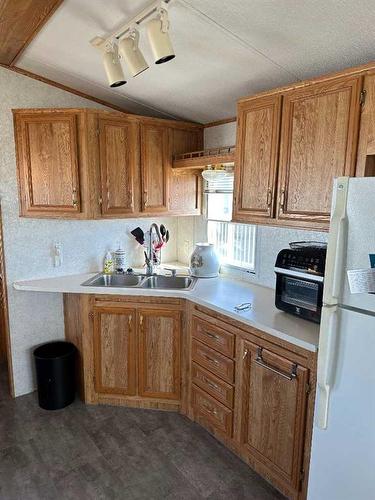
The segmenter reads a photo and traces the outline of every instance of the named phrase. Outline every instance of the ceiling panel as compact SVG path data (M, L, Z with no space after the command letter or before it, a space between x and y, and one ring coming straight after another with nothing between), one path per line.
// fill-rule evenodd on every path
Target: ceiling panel
M375 13L370 0L360 2L344 1L309 1L229 0L225 2L210 0L175 0L170 7L171 34L176 54L176 59L162 65L153 64L145 33L141 33L141 47L151 67L134 79L128 75L128 84L116 89L110 89L107 84L99 52L90 46L89 40L96 35L104 35L120 25L151 2L142 0L66 0L26 50L16 65L129 109L134 112L206 122L233 116L237 99L242 96L334 70L369 61L373 56L375 33L371 28L375 20Z

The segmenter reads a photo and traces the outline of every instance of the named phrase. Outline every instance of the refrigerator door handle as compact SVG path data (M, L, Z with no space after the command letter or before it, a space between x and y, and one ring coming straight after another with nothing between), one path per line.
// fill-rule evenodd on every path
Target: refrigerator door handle
M326 429L328 424L328 417L330 393L334 380L336 361L336 349L338 326L338 306L324 306L322 312L319 345L319 349L317 373L317 398L316 425L321 429Z
M347 238L348 219L346 210L347 204L347 195L348 191L349 177L341 177L335 180L334 189L334 197L332 209L332 215L331 219L325 270L325 283L323 295L323 304L333 305L337 304L340 296Z

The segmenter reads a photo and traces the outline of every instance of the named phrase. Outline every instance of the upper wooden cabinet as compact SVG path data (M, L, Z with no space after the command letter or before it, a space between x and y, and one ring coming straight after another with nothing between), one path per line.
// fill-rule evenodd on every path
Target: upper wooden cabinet
M17 152L17 159L21 215L44 216L52 213L59 217L74 217L81 212L80 194L80 166L79 135L80 117L74 111L52 112L40 113L24 113L15 115L15 136Z
M279 133L281 110L281 96L277 95L251 100L238 105L237 139L235 185L234 220L241 220L249 217L260 218L270 218L273 214L276 186L276 178L279 138Z
M167 211L168 207L169 181L168 183L171 160L169 148L169 131L167 127L150 123L145 123L141 125L141 173L142 195L142 211L150 213Z
M191 215L200 211L197 200L200 195L199 184L191 174L176 182L171 169L173 149L200 146L203 138L202 127L187 123L156 119L116 112L82 109L35 109L31 110L14 110L15 136L18 169L21 216L55 218L78 218L82 219L103 218L138 217L144 215ZM183 193L182 202L176 207L173 201Z
M361 77L348 77L320 83L286 93L283 98L283 111L280 156L280 176L277 215L279 219L297 220L307 222L329 222L333 181L334 177L354 175L358 120L360 105Z
M99 133L100 162L101 192L100 200L101 204L101 212L103 216L112 216L129 214L133 214L138 211L138 191L136 187L139 182L139 125L136 119L126 118L117 118L105 116L99 116L98 123Z
M375 71L371 71L365 76L363 89L359 139L357 160L356 175L359 176L375 176Z
M363 73L355 73L349 76L332 77L300 84L265 95L241 100L238 104L238 120L233 219L240 222L261 223L317 229L327 229L329 224L333 181L335 177L355 174L358 129Z

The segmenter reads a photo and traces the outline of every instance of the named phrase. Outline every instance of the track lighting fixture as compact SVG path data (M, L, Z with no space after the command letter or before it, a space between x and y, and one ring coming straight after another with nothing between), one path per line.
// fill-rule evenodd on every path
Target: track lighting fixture
M148 38L154 56L155 64L161 64L167 62L175 57L174 51L170 39L168 31L169 31L169 24L168 13L163 7L158 10L158 17L148 22L147 27Z
M113 47L109 50L105 50L103 53L103 63L107 77L110 87L118 87L124 85L126 82L122 68L119 59L117 45L113 45Z
M139 47L139 33L137 29L133 29L127 37L120 40L119 45L119 52L121 56L125 62L131 73L134 78L136 76L144 71L149 68L149 67Z
M147 19L156 14L157 17L147 22L147 33L153 56L156 64L162 64L174 58L175 56L172 44L169 35L169 21L167 7L174 0L155 0L152 4L140 12L118 30L108 35L104 38L99 36L94 37L89 43L102 52L103 62L110 87L117 87L126 83L122 68L119 59L119 54L129 69L133 77L138 75L144 71L149 67L142 53L139 48L139 34L137 27Z

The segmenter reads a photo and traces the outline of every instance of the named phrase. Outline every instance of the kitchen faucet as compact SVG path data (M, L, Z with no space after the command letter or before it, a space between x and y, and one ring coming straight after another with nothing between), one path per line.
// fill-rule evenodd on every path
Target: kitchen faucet
M145 253L146 271L147 275L154 275L154 268L156 257L155 250L153 247L153 236L152 238L153 231L155 231L160 247L164 244L164 240L161 234L158 226L156 223L152 223L148 232L149 232L148 252L143 252Z

